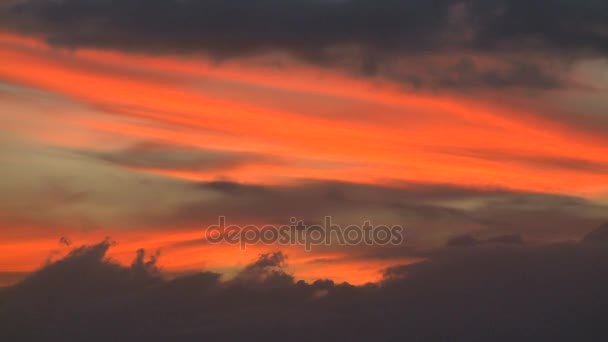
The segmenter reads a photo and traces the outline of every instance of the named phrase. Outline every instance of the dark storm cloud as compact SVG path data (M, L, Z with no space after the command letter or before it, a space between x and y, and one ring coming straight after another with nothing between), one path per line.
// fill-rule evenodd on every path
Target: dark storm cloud
M103 0L78 0L56 1L33 0L19 2L5 11L5 25L30 33L45 33L50 42L71 46L113 47L151 51L186 51L203 50L219 56L229 56L247 54L278 48L313 58L324 59L320 50L344 44L353 44L377 48L411 45L420 48L427 45L425 38L439 33L448 14L449 7L453 1L447 0L431 1L386 1L380 6L372 1L291 0L233 1L209 0L205 1L153 0L128 0L117 3ZM436 44L434 39L427 44Z
M182 0L128 0L117 2L102 0L25 0L8 7L4 14L6 26L29 32L46 35L51 42L75 46L85 45L153 50L206 50L221 56L240 55L279 47L303 55L316 56L320 49L348 44L383 50L399 50L414 53L428 49L441 50L462 46L462 42L450 38L448 29L460 27L473 30L474 35L464 47L469 46L475 49L495 49L506 44L538 43L558 49L589 49L604 52L608 49L607 39L608 6L604 1L588 0L583 1L565 0L548 2L543 0L524 0L464 1L460 0L408 1L389 0L380 2L365 0L264 0L260 1Z
M540 43L539 48L547 48L566 55L574 55L578 53L598 52L604 55L608 50L608 3L600 0L558 0L554 1L538 0L500 0L496 1L473 1L471 7L473 15L472 22L478 27L475 45L480 48L515 48L523 46L528 48Z
M565 243L546 245L488 245L438 249L420 264L387 268L383 282L356 287L322 279L313 283L297 282L283 268L286 256L279 252L262 255L230 280L220 281L220 274L206 272L165 280L159 277L156 269L139 270L117 265L104 257L110 245L107 241L94 246L78 248L67 257L41 269L21 283L0 292L0 337L12 340L28 340L43 339L47 341L80 340L97 341L118 340L175 341L214 340L300 340L305 341L368 340L537 341L603 340L608 334L604 323L608 306L605 291L608 281L608 246L604 240L593 243Z
M134 145L123 150L112 152L83 152L84 154L121 166L132 168L181 171L211 171L226 170L256 163L281 163L278 159L267 156L252 153L201 149L185 146L165 144L153 142L142 142Z
M24 0L6 6L0 15L1 27L42 37L59 46L106 48L164 54L202 52L220 59L248 56L279 50L312 63L344 69L363 75L394 76L413 87L523 87L549 89L567 85L558 75L562 70L548 70L546 60L568 61L588 56L605 56L608 49L608 6L604 1L586 0L533 1L515 0L421 0L407 1L389 0L380 2L371 0L266 0L260 1L128 0L117 2L102 0ZM440 54L452 56L485 55L500 60L510 60L508 68L481 68L472 64L456 66L451 78L435 78L423 71L410 71L427 63L426 57ZM412 59L408 66L394 65L404 57ZM439 70L448 71L455 68L444 65Z

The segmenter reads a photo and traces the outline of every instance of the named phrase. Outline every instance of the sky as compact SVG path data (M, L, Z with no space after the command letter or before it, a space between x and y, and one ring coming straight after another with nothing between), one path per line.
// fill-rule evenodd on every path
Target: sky
M160 252L158 264L167 275L207 270L236 275L262 254L281 251L294 278L309 281L328 278L357 285L384 279L387 268L419 262L426 253L465 233L480 239L517 233L533 245L578 240L608 219L608 3L601 1L481 0L396 1L332 0L193 1L127 0L116 2L101 0L3 0L0 4L0 285L10 283L69 253L73 245L93 245L109 237L113 243L107 256L127 266L139 248ZM302 246L254 245L243 251L234 246L208 244L204 231L222 215L235 224L283 224L293 217L314 224L329 216L342 225L371 223L405 226L405 240L400 246L322 246L306 252Z

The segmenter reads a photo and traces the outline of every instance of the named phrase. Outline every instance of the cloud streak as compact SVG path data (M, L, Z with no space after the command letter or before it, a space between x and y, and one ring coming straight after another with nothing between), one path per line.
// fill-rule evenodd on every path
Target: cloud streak
M120 166L136 169L149 170L168 170L198 172L218 171L236 168L250 164L260 163L263 164L280 164L281 160L267 156L243 152L212 150L205 150L183 146L174 145L151 142L142 142L129 147L121 151L109 152L90 152L84 151L83 154Z
M266 277L276 280L275 288L296 286L292 277L310 280L327 276L359 284L378 279L380 269L432 256L434 265L443 255L428 252L450 241L475 247L483 261L490 248L509 242L549 243L582 238L581 229L605 222L608 175L608 128L606 117L607 7L601 1L445 0L430 1L300 0L289 1L99 0L4 0L0 6L0 245L0 280L36 268L42 260L55 261L69 251L68 241L91 243L109 235L122 242L88 264L102 264L105 276L120 282L155 270L157 254L148 259L142 250L133 263L135 249L161 250L168 272L176 274L204 268L243 278L234 288L264 287ZM384 248L377 246L325 246L308 255L298 246L284 247L280 255L270 246L254 246L246 253L208 244L204 229L223 215L233 224L285 224L293 216L309 224L320 223L328 214L340 225L371 223L406 226L405 244ZM218 275L204 274L192 283L178 281L169 286L225 288L217 283ZM333 284L302 285L307 298L332 298ZM238 273L252 253L265 255L260 262ZM595 247L576 245L573 259ZM106 267L105 255L116 259L117 265ZM338 291L367 291L346 285ZM286 259L293 276L283 273ZM148 290L148 278L140 284Z

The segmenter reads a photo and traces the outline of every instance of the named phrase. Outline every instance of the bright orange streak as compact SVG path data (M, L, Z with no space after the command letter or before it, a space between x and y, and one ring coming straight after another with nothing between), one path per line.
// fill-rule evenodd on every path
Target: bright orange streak
M481 147L507 151L528 151L529 155L570 156L592 160L606 154L606 148L580 143L551 132L544 132L534 126L508 119L496 108L489 110L468 103L434 97L406 95L382 88L377 92L363 92L360 85L332 77L318 88L325 90L327 84L332 89L353 89L353 95L416 108L425 112L423 119L413 120L409 117L399 126L371 126L365 123L334 121L288 113L275 109L269 109L212 98L192 90L189 86L171 82L170 87L152 83L139 72L130 78L119 77L105 68L102 59L107 56L106 64L115 67L117 55L86 51L74 54L60 53L28 41L28 48L1 50L0 55L6 62L0 67L0 75L12 81L65 94L86 102L110 107L122 114L153 120L166 124L174 124L206 130L215 130L270 145L279 144L270 152L286 155L315 155L327 159L340 158L359 162L379 164L378 169L386 168L378 177L414 180L435 180L481 184L496 184L532 190L567 191L575 187L590 187L594 184L582 184L578 173L564 172L563 188L542 181L547 174L534 175L534 171L524 166L521 174L513 180L512 172L501 171L505 165L433 153L427 148L445 145L437 141L430 141L428 137L441 137L442 142L448 142L448 148L470 148ZM152 67L158 59L124 56L124 61ZM15 65L24 62L31 66L25 71ZM163 67L178 65L169 60ZM268 83L265 78L258 77L257 82ZM92 62L83 63L82 58L90 58ZM449 172L444 171L446 164L450 165ZM139 128L124 133L134 134ZM362 177L358 181L367 180L371 177ZM572 131L572 139L579 133ZM88 83L95 87L82 87ZM545 143L535 145L540 139ZM76 67L78 73L68 67ZM174 142L183 142L178 137Z
M460 103L453 99L399 94L385 87L373 92L359 83L329 75L326 81L319 85L317 92L333 90L330 95L351 91L350 96L376 100L394 105L407 105L409 109L425 111L424 117L412 120L411 114L399 125L371 126L365 123L335 121L287 113L278 109L269 109L212 98L194 90L185 83L154 84L139 72L132 77L117 77L114 72L107 73L107 66L116 67L118 55L88 51L71 54L64 54L30 42L23 48L4 48L0 54L5 62L0 67L0 75L12 81L65 94L89 103L99 104L125 115L156 121L162 124L176 124L198 129L225 132L231 141L235 137L271 147L259 152L287 155L313 155L326 159L338 159L377 164L376 168L385 171L372 176L381 179L436 180L481 184L496 184L531 190L569 191L573 188L592 187L598 177L594 176L590 183L581 180L578 173L563 172L564 182L542 182L546 177L545 171L519 167L524 172L514 179L512 170L503 171L506 165L434 153L428 149L448 144L448 148L473 148L480 147L508 151L528 151L529 155L570 156L592 160L606 154L606 148L571 140L553 132L544 132L535 126L509 119L496 108L488 110L464 101ZM142 65L152 69L159 62L162 68L153 72L159 75L169 67L181 68L172 61L122 55L123 66L132 64L134 70ZM171 138L162 128L156 137L180 143L184 141L179 136ZM279 85L258 75L258 79L244 78L248 82ZM123 134L140 134L138 126ZM238 149L248 145L245 141L236 147L233 142L229 147ZM298 83L290 87L311 90ZM207 68L204 72L222 73L216 69ZM319 172L311 178L322 178L323 173ZM24 63L30 66L26 69L16 66ZM433 141L428 137L441 137L441 141ZM225 74L234 76L229 66ZM368 180L372 177L361 177L359 181ZM209 146L205 140L198 144ZM578 132L570 132L573 139ZM544 144L534 144L541 139ZM551 184L564 185L557 188ZM295 74L303 74L296 69Z
M305 252L302 247L292 246L276 246L256 245L248 246L244 252L238 246L197 244L183 246L173 245L178 243L201 240L204 236L203 231L185 231L172 233L143 231L113 232L116 237L117 244L112 247L107 256L112 260L128 266L134 258L136 249L143 248L151 255L157 250L162 250L159 265L164 272L175 273L187 271L194 272L208 270L221 272L229 278L249 263L255 261L259 254L281 250L288 255L288 272L293 272L295 278L311 282L320 279L331 279L337 282L347 282L357 285L381 280L381 271L390 266L421 261L416 259L372 260L355 260L341 261L345 255L310 252ZM31 272L43 266L45 262L59 259L67 254L71 248L58 244L58 239L50 237L42 237L35 239L19 239L3 242L0 246L4 254L0 255L0 269L4 272ZM75 245L97 243L106 238L99 232L91 233L71 233ZM309 263L318 259L330 259L332 263Z
M254 183L287 183L299 178L326 179L369 183L399 180L474 185L494 185L525 190L593 194L608 190L607 171L570 168L530 163L526 160L585 160L598 165L608 165L608 139L559 125L548 119L513 106L447 96L406 93L390 82L377 80L372 83L293 62L288 73L254 65L253 61L238 61L215 66L202 60L143 56L87 50L71 52L51 48L39 41L8 34L0 34L0 80L52 92L91 107L91 115L82 115L66 108L60 119L71 126L123 137L211 149L252 152L272 156L286 161L278 164L256 163L228 170L192 172L168 168L145 168L137 171L193 180L211 180L219 177ZM175 243L199 238L199 231L174 232L141 230L122 232L113 237L121 243L112 249L111 256L123 263L130 263L137 248L164 249L163 264L170 271L198 268L232 269L253 260L256 254L274 249L270 247L252 247L245 254L233 247L212 246L168 247ZM290 262L298 277L310 280L327 277L357 283L377 280L381 269L403 260L379 261L339 261L323 265L306 263L311 257L292 247L287 252L296 256ZM0 271L31 271L50 256L57 257L68 250L58 246L56 231L43 236L36 232L37 239L9 237L0 244ZM97 146L82 137L43 129L31 132L28 138L75 148ZM77 243L95 243L104 238L101 233L79 234L69 233ZM482 158L458 152L483 150L495 155L522 156L526 158Z

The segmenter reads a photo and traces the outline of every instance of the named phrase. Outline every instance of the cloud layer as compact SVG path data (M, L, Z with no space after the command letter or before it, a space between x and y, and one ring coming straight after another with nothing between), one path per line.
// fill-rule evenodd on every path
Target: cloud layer
M281 252L262 255L230 280L220 281L219 274L204 272L165 281L157 275L155 259L151 259L142 267L144 253L140 252L131 267L118 266L104 257L110 245L107 241L92 246L76 248L66 258L44 267L19 284L0 291L0 337L13 339L40 338L51 341L69 339L106 340L110 338L145 340L243 339L260 338L271 340L333 340L343 338L351 340L444 339L459 341L484 340L569 340L573 338L598 339L606 334L602 321L606 311L605 294L608 251L605 240L594 243L567 243L538 246L512 246L491 245L438 249L426 262L387 269L383 282L357 287L321 279L313 283L297 282L282 269L286 258Z
M118 3L101 0L65 0L61 1L28 0L6 4L0 15L5 29L41 37L55 45L136 51L157 54L205 53L220 59L244 57L280 51L312 63L350 71L362 75L378 75L395 79L415 87L481 88L485 87L508 88L515 87L551 89L569 85L561 74L566 67L562 63L587 57L602 56L608 51L607 18L608 9L603 2L566 0L553 2L513 0L489 1L476 0L402 1L384 1L380 4L369 0L259 1L157 1L129 0ZM440 61L447 54L453 62Z
M335 223L400 225L406 228L403 246L325 246L307 255L296 245L285 249L294 278L317 279L319 275L361 283L377 279L379 269L412 262L445 244L475 246L484 261L488 248L497 244L546 243L581 239L586 229L606 221L608 184L607 53L608 7L603 1L481 0L392 1L338 0L197 1L193 0L15 0L0 3L0 251L0 281L12 281L39 265L40 260L54 260L67 253L71 241L90 243L109 235L124 243L109 250L107 244L73 253L65 260L82 260L96 250L88 265L100 271L118 291L169 285L155 274L157 253L148 258L142 250L131 265L132 249L162 250L166 268L177 273L203 267L238 277L231 286L243 288L271 277L291 292L294 279L284 273L285 255L271 253L272 246L252 246L249 253L265 253L265 258L237 273L249 255L223 246L209 246L204 230L224 214L232 224L284 224L292 217L318 224L329 214ZM334 285L303 285L305 296L325 297ZM198 281L222 293L216 274L203 274ZM56 268L75 266L66 261L43 271L37 277ZM576 245L572 257L593 247ZM121 266L105 262L104 255L116 257ZM533 259L532 247L524 247L521 254ZM345 285L344 291L365 291ZM434 264L443 255L432 254Z
M189 50L206 50L221 56L228 56L253 53L269 49L285 49L304 56L318 56L324 49L351 44L379 53L393 52L413 54L430 50L472 49L482 51L494 51L508 48L549 49L574 53L606 52L606 4L599 1L580 1L566 0L550 3L541 0L463 1L459 0L419 1L386 1L381 4L365 0L330 1L326 0L303 1L299 0L288 1L268 0L254 3L247 1L157 1L129 0L116 4L102 0L64 0L60 1L26 0L6 7L4 26L46 36L50 41L71 46L93 45L154 51Z

